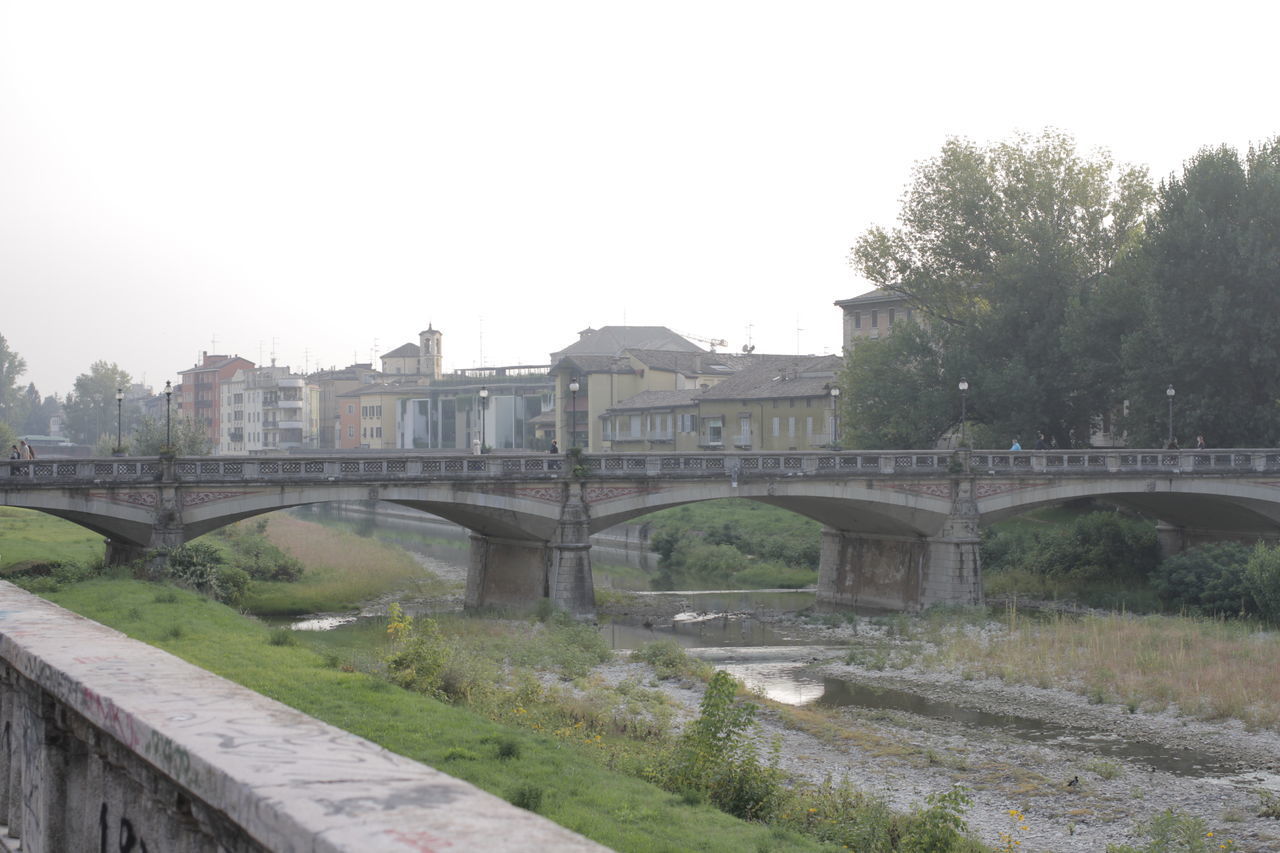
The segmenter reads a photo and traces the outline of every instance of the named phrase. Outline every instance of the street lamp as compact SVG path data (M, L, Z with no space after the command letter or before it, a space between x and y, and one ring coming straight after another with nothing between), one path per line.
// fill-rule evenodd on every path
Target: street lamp
M1174 435L1173 430L1173 402L1175 395L1175 390L1171 383L1166 390L1166 394L1168 402L1168 438L1166 447L1172 447Z
M117 404L118 413L117 426L117 441L115 449L115 455L121 455L122 431L122 402L124 398L124 394L122 389L118 387L115 397Z
M166 399L166 439L165 452L171 452L171 406L172 386L171 381L167 380L165 385L164 392Z
M839 399L841 392L840 388L834 385L830 385L829 392L832 401L833 419L832 449L839 450L838 410Z
M958 383L961 399L961 431L960 446L965 447L966 412L967 392L969 389L969 384L965 378L961 377Z
M568 386L571 393L571 408L569 414L569 424L571 443L571 447L576 448L576 395L580 387L577 377L573 377Z
M482 386L478 393L480 409L480 433L481 451L484 451L486 441L485 426L485 415L487 408L489 393L486 386Z

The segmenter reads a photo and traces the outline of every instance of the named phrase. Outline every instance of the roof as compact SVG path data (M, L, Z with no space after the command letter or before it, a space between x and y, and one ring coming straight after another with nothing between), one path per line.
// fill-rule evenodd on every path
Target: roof
M821 396L827 394L843 364L841 356L794 356L760 355L756 364L746 367L703 392L701 399L713 400L736 399L766 399Z
M909 298L896 292L878 288L872 291L848 299L835 301L834 305L843 308L892 303L906 304L912 302Z
M588 329L580 332L580 340L559 351L552 353L550 361L555 362L566 356L575 355L618 355L629 349L656 350L688 352L706 352L702 348L663 326L605 326L598 330Z
M644 391L630 398L621 401L610 407L609 411L614 411L632 409L648 409L667 408L691 405L706 392L701 389L687 389L683 390L652 390Z
M609 355L577 355L564 357L555 363L549 372L554 373L571 372L581 374L611 373L618 374L630 374L636 372L627 358L621 356Z
M416 358L420 356L420 348L418 344L414 343L406 343L379 357L383 359L390 358Z
M734 369L725 357L716 353L642 349L628 349L626 353L651 369L681 373L690 377L695 377L712 374L730 374Z

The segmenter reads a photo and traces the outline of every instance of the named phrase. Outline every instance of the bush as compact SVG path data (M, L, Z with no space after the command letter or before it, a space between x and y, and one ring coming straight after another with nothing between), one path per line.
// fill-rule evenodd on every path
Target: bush
M1273 623L1280 624L1280 548L1260 543L1252 550L1244 571L1244 581L1256 604L1261 617Z
M1126 517L1114 512L1093 512L1079 517L1065 527L1051 527L1041 531L1018 530L989 533L984 537L981 555L984 568L992 571L1022 569L1040 575L1065 578L1077 583L1121 580L1144 581L1159 563L1159 548L1154 526L1147 522Z
M1151 585L1163 603L1169 608L1204 614L1256 614L1257 606L1244 573L1252 552L1247 546L1232 541L1202 545L1165 559L1151 574Z
M748 702L739 703L735 700L737 684L725 671L717 671L709 683L701 704L699 717L689 724L659 773L659 782L670 790L704 794L713 805L725 812L747 820L768 820L775 814L785 795L784 776L777 766L777 752L769 764L760 762L753 732L756 706Z

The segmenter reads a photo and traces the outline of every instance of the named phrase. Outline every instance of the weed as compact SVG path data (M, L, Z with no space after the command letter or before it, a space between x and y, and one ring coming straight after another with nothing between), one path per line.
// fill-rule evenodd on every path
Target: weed
M1119 777L1123 772L1123 768L1118 762L1101 758L1097 758L1085 765L1086 769L1104 780L1112 780Z
M446 751L444 758L445 761L475 761L481 759L478 754L468 749L457 747L453 747Z
M164 633L164 639L169 640L178 640L184 637L185 631L183 626L174 624Z
M278 628L271 631L268 637L268 644L274 646L291 646L296 645L298 641L294 632L288 628Z
M164 589L157 592L154 597L154 603L177 603L179 600L177 592L171 589Z
M513 738L505 737L499 739L496 744L496 754L499 759L506 760L512 760L520 757L521 751L521 746L519 742Z
M131 607L126 613L126 618L131 621L141 621L143 618L143 614L141 609L137 607Z
M509 802L518 807L526 810L536 812L541 805L544 795L544 791L542 787L530 784L526 784L517 788L508 798Z

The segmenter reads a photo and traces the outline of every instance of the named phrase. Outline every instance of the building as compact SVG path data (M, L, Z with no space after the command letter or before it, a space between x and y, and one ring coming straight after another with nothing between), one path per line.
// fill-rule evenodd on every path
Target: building
M223 427L220 412L223 395L223 384L231 380L237 371L251 369L255 366L253 362L237 355L231 356L202 352L200 363L178 373L180 380L177 386L173 388L173 404L177 406L177 415L187 417L205 429L210 447L217 448L221 445Z
M381 356L382 373L389 379L401 376L414 378L422 384L427 384L442 377L442 333L434 329L429 325L428 329L419 333L418 343L407 343Z
M843 345L846 352L852 351L858 341L870 339L876 339L889 334L896 323L904 321L924 322L923 313L899 293L878 289L852 298L834 302L843 311Z
M370 363L357 363L341 369L332 368L310 374L307 381L317 389L316 419L317 423L317 448L322 449L336 449L346 446L342 442L349 431L352 441L359 434L359 420L343 420L344 413L348 419L358 411L359 404L342 396L358 388L380 384L383 378L381 373L373 369ZM357 442L350 446L359 446Z
M292 374L288 367L274 365L238 370L231 379L223 383L220 419L222 431L216 452L222 454L254 454L316 448L318 442L319 422L317 413L319 397L318 388L301 375Z
M832 394L843 362L839 356L792 356L766 354L733 357L739 362L733 374L693 389L662 391L648 390L610 407L601 415L601 432L609 448L618 452L665 450L684 451L715 450L794 451L821 449L835 445L838 397Z
M552 355L551 376L555 384L556 416L555 434L562 449L577 447L596 452L610 449L611 442L606 436L601 416L620 401L630 399L645 392L688 391L713 385L736 372L737 360L745 357L709 352L664 327L610 327L582 330L578 342Z

